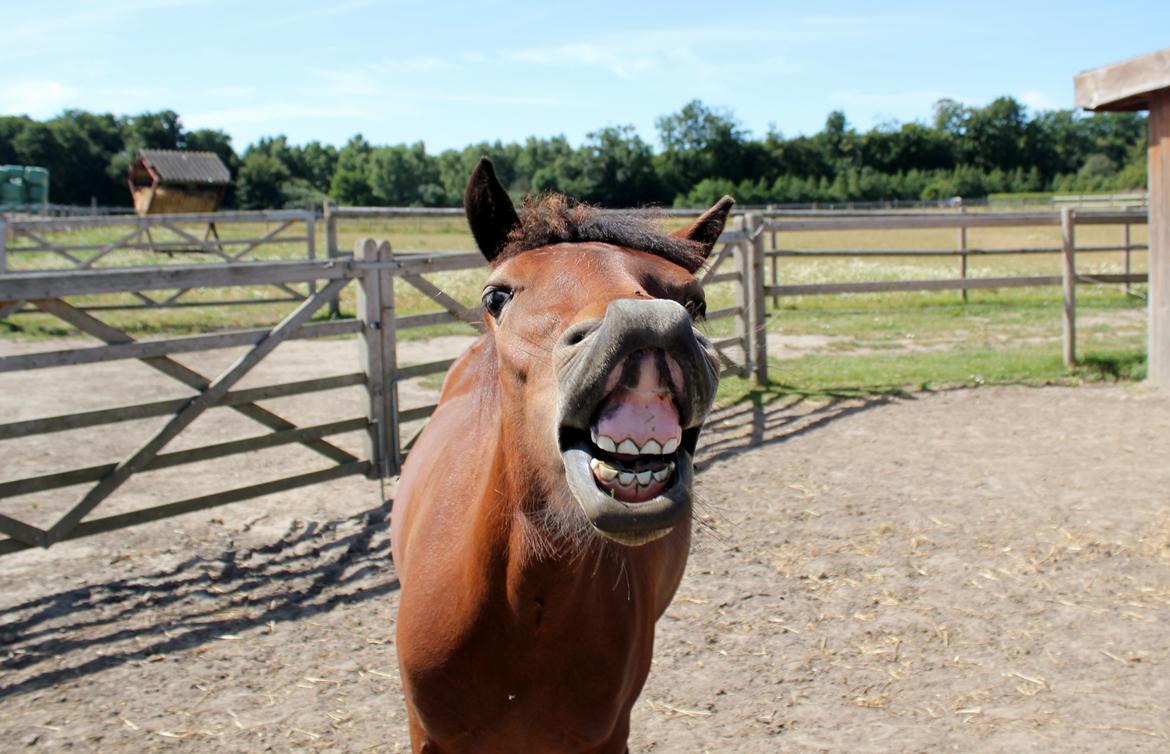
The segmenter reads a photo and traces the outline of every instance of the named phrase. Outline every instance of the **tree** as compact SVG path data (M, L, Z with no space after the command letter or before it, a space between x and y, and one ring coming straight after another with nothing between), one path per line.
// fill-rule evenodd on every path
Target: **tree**
M251 209L274 209L283 207L286 203L285 184L290 180L291 175L286 166L276 158L259 150L250 150L246 155L240 167L236 188L239 206Z
M657 160L657 167L668 188L675 194L684 193L703 178L723 177L736 181L745 177L743 144L748 136L730 113L712 110L698 100L692 100L677 113L657 118L656 124L663 149Z

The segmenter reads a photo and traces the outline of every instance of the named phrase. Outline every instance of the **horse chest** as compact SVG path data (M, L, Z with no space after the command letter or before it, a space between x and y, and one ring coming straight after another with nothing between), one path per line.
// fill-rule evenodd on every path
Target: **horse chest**
M474 732L478 741L510 742L527 741L526 751L574 751L588 748L612 734L623 722L649 671L655 613L636 579L616 590L598 575L596 582L577 589L522 589L511 595L497 593L466 610L437 643L437 632L419 631L433 640L426 653L399 658L418 715L436 740L455 741Z

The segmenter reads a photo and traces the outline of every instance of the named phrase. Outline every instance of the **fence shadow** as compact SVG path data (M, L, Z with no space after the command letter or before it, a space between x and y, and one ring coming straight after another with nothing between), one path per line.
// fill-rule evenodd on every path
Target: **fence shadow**
M833 389L812 393L781 384L774 384L766 387L753 389L741 401L715 409L709 417L697 455L696 468L701 470L715 463L756 448L781 443L825 427L838 420L888 404L895 400L915 400L915 395L900 389L866 388Z
M306 619L341 605L360 603L386 595L399 588L390 553L388 502L351 517L319 524L295 522L279 540L247 550L228 549L215 556L195 556L167 570L78 587L0 609L0 699L49 687L59 682L159 655L187 650L228 635L274 623Z

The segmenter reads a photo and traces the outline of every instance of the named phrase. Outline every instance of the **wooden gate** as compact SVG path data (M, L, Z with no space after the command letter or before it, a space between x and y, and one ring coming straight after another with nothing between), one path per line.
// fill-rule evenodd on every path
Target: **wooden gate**
M0 423L0 441L155 417L170 417L136 449L120 461L0 482L0 499L77 485L89 486L79 499L48 527L35 526L13 515L0 514L0 555L212 507L353 474L377 475L377 457L356 455L325 439L332 435L371 428L369 414L301 427L260 403L271 399L379 382L363 371L243 389L233 388L279 345L289 340L364 332L368 324L360 320L309 324L309 318L352 279L363 274L351 263L329 265L307 262L279 262L242 265L193 265L158 268L32 273L0 276L0 301L28 301L32 306L100 340L105 345L0 357L0 372L24 371L134 359L195 391L195 396ZM122 291L305 283L320 281L324 284L273 327L137 342L128 334L70 303L70 297ZM328 466L268 481L92 519L90 515L137 473L293 443L299 444L330 462ZM227 407L267 429L266 434L168 452L162 451L193 422L213 407ZM173 355L248 345L249 349L219 374L206 374L179 363Z

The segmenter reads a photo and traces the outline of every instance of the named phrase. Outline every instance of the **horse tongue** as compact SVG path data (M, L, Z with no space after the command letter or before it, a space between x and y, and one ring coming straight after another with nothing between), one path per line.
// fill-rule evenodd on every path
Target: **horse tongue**
M681 436L681 430L678 411L669 395L657 390L619 389L610 394L603 403L593 428L596 435L610 437L618 446L627 438L640 448L650 440L656 440L660 446Z

